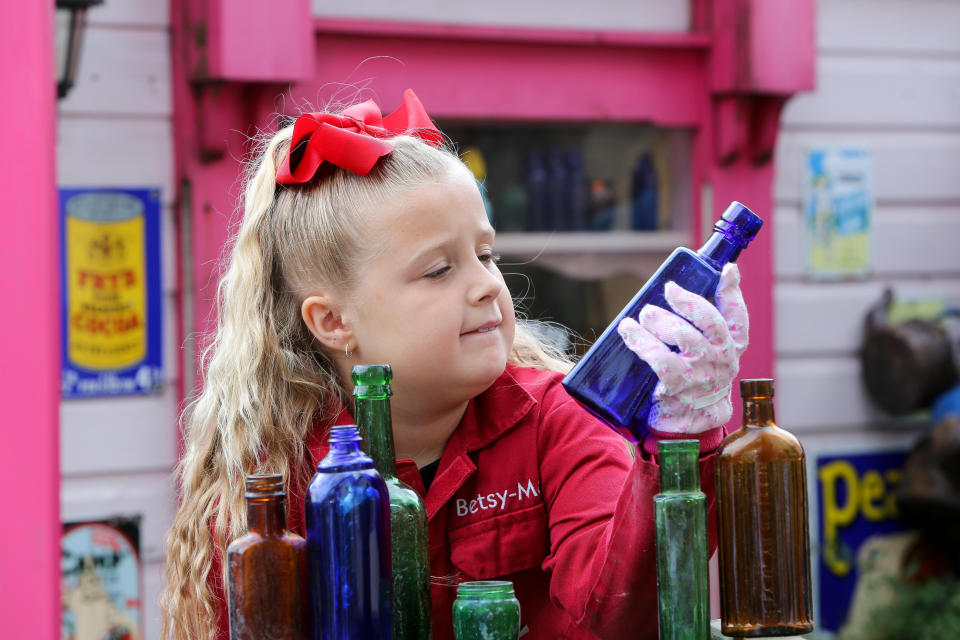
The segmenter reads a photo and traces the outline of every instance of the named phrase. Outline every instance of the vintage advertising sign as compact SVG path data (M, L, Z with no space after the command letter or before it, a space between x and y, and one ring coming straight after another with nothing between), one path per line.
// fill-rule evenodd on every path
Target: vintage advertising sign
M810 277L827 279L860 276L869 272L871 265L872 174L870 156L862 149L810 150L807 160L804 202L807 270Z
M904 449L826 454L813 457L816 473L814 480L817 503L813 528L817 585L817 629L836 632L858 615L855 609L858 604L870 605L869 599L857 594L870 589L870 583L877 581L876 571L879 567L871 566L871 554L878 552L892 555L901 543L904 527L898 519L895 492L902 480L907 453Z
M141 624L141 563L139 555L139 517L86 522L65 523L62 538L61 570L63 610L61 628L61 640L137 640L142 637Z
M62 292L63 350L62 395L66 397L142 394L157 391L162 381L162 303L160 249L160 214L159 191L155 189L64 189L60 190L62 248Z

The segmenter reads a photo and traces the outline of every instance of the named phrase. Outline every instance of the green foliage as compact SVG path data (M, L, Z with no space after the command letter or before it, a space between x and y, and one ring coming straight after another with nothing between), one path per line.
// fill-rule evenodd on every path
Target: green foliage
M954 577L928 579L919 583L894 582L895 599L892 603L879 609L863 637L873 640L940 640L960 637L960 580Z

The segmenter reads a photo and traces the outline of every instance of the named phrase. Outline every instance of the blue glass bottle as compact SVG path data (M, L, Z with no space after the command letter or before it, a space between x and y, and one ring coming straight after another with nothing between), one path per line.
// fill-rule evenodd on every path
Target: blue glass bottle
M650 152L643 152L639 157L633 171L632 178L632 229L637 230L656 230L658 225L659 202L658 191L658 179Z
M580 152L576 150L571 150L565 155L568 169L567 190L566 198L569 203L569 217L567 229L573 231L580 231L584 228L590 198L589 187L586 174L583 168Z
M523 179L526 190L526 212L525 229L529 232L535 232L542 231L548 228L549 219L548 178L543 153L535 149L529 149L524 156Z
M623 309L562 382L572 397L625 437L639 443L648 428L647 419L653 402L652 395L658 379L649 366L626 347L617 331L618 324L625 317L637 317L642 307L651 304L670 310L664 296L664 286L669 281L673 281L685 289L709 299L714 297L723 265L735 260L760 229L763 220L739 202L732 202L714 228L714 234L697 252L681 247L676 249Z
M374 462L359 449L360 436L355 425L333 427L329 437L330 453L317 465L317 472L308 488L305 508L313 625L312 640L390 640L392 636L391 591L390 506L386 484L374 467Z
M547 211L547 218L544 222L544 230L566 231L571 229L570 217L569 180L567 166L563 151L556 149L552 149L546 153L547 185L546 189Z

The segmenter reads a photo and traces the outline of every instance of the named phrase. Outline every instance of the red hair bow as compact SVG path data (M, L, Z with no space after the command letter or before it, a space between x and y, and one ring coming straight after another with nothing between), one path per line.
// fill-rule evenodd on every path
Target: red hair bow
M427 115L421 103L412 90L406 89L403 95L403 105L384 118L378 106L371 100L351 106L338 115L319 112L303 114L296 119L290 148L280 167L277 176L277 184L296 184L310 181L321 164L327 162L362 176L367 175L380 157L389 154L395 146L383 139L403 134L416 136L437 147L443 144L443 137Z

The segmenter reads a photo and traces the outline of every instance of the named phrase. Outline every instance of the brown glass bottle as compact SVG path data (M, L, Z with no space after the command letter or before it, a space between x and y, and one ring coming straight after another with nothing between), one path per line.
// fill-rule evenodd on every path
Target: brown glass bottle
M773 406L773 379L751 379L741 381L740 388L743 401L743 427L727 437L720 446L716 473L722 634L732 636L764 636L799 635L813 630L805 459L802 447L795 436L775 425Z
M306 543L303 538L286 530L285 496L282 475L252 475L246 477L247 522L248 533L232 542L227 550L230 640L259 640L266 638L281 640L303 640L306 636L301 603L306 603Z

